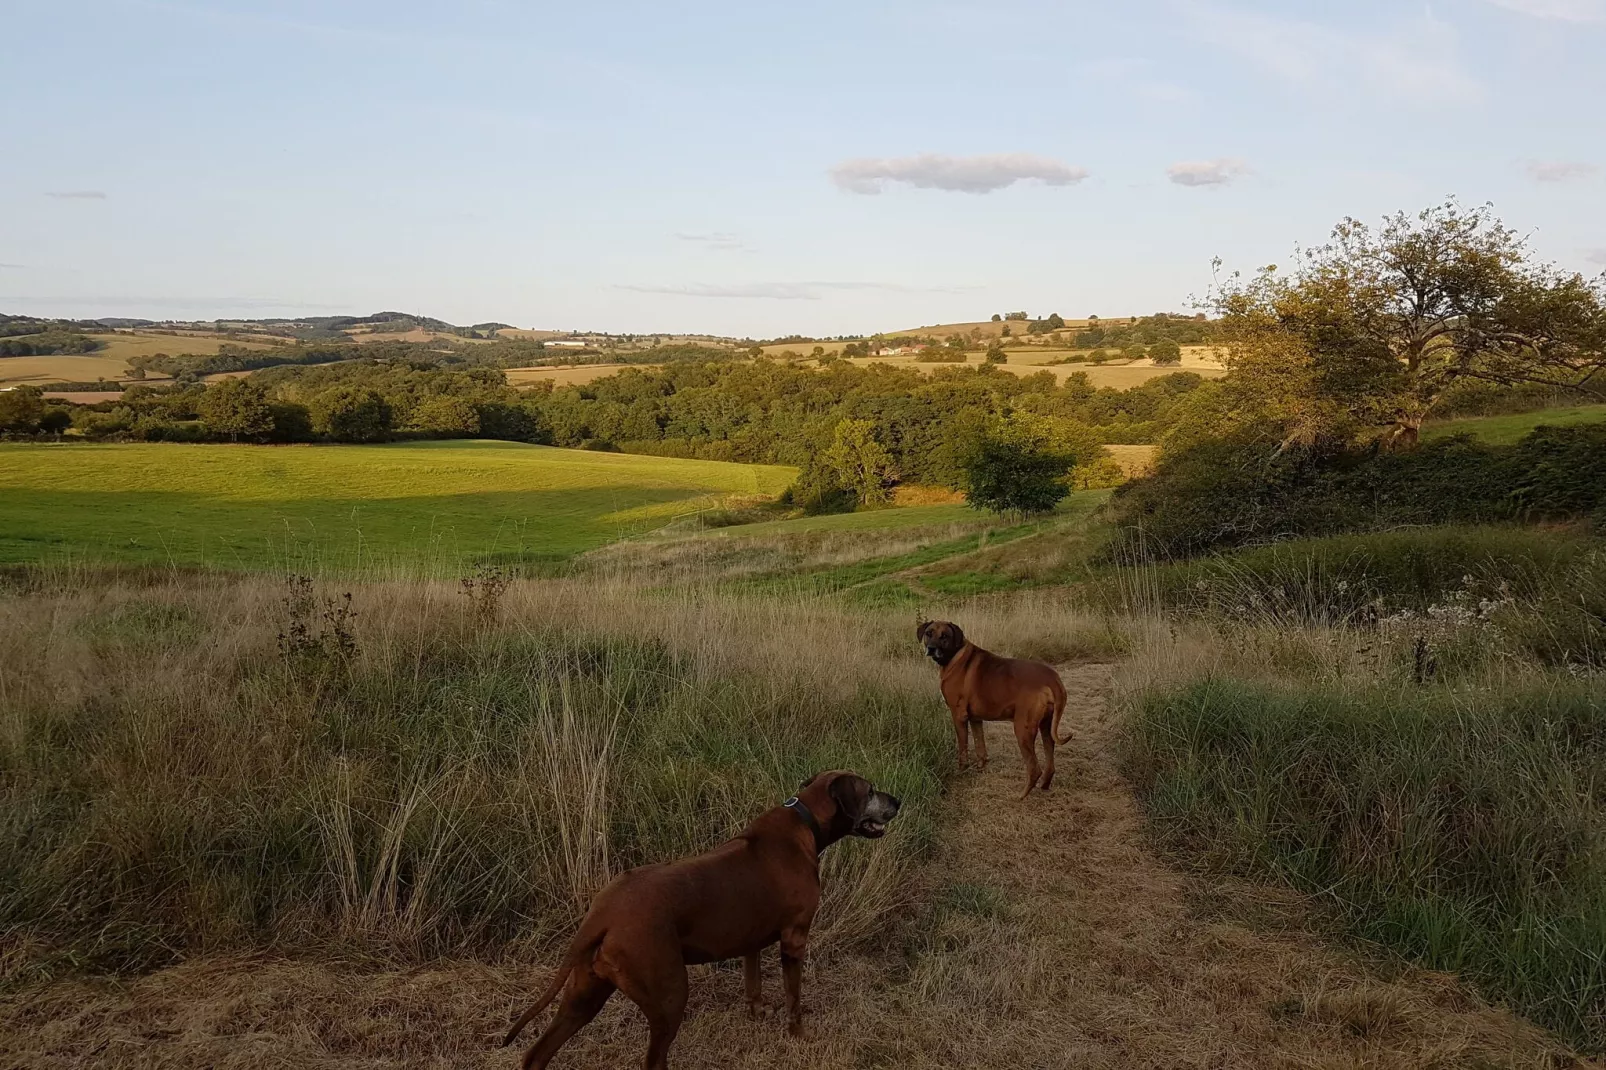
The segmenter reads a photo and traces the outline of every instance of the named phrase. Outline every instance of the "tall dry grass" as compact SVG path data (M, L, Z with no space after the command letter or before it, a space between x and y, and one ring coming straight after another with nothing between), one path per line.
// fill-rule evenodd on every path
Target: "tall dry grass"
M1346 928L1433 967L1452 970L1587 1049L1606 1050L1606 678L1601 675L1599 616L1590 617L1605 589L1596 553L1567 546L1568 560L1541 575L1519 560L1474 563L1508 576L1494 597L1477 598L1438 564L1424 535L1390 542L1430 556L1363 570L1354 552L1374 545L1345 546L1346 581L1288 550L1259 552L1194 569L1200 603L1192 613L1147 617L1131 625L1135 654L1117 676L1117 694L1130 719L1123 767L1143 800L1157 837L1184 858L1206 868L1286 880L1319 901ZM1176 597L1174 578L1132 568L1119 582L1130 603L1164 604ZM1350 597L1356 582L1385 604L1358 613ZM1465 555L1452 539L1441 556ZM1446 575L1434 602L1430 586Z
M352 587L351 651L343 654L322 609L349 588L319 587L301 640L287 641L289 591L272 579L201 576L82 583L61 574L0 598L0 928L5 968L14 977L55 969L149 967L197 952L261 947L336 949L405 959L444 953L496 954L546 945L571 924L592 892L622 868L710 847L820 768L854 767L911 803L891 836L875 844L848 843L827 858L829 892L816 935L823 945L862 937L901 902L908 869L926 848L948 755L946 719L914 644L892 620L808 600L714 598L701 591L651 591L605 579L513 583L490 614L447 583L373 583Z
M613 543L584 555L580 564L587 572L611 578L701 584L717 579L734 579L848 565L897 556L985 532L998 526L995 520L979 513L974 520L906 529L791 532L753 535L736 528L721 537L660 535Z

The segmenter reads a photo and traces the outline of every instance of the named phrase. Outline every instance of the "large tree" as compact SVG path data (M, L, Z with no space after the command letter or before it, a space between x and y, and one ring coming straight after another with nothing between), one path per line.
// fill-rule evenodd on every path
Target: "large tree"
M1269 266L1247 280L1234 276L1215 296L1229 345L1228 366L1238 378L1255 383L1282 415L1289 439L1351 434L1361 425L1387 426L1390 444L1414 444L1423 421L1456 379L1471 378L1507 384L1527 382L1606 394L1606 277L1589 279L1535 259L1525 238L1503 224L1487 205L1468 209L1451 200L1413 215L1387 216L1377 229L1351 218L1339 223L1327 244L1300 253L1292 273Z
M966 495L970 507L1001 513L1012 513L1022 516L1050 512L1071 491L1066 479L1071 465L1071 458L1041 448L1018 436L986 438L971 454L967 468Z
M868 420L844 419L836 425L831 446L825 451L824 462L842 486L854 492L861 501L870 504L882 503L889 499L896 475L890 454L875 436L875 425Z
M0 391L0 431L32 433L38 430L45 411L41 390L37 386L23 385Z
M213 434L228 436L231 441L238 441L242 435L249 439L264 436L274 430L274 417L265 392L260 386L242 378L229 378L210 385L195 406L204 428Z
M389 437L394 424L393 409L384 396L374 389L351 386L338 386L316 395L309 406L314 430L337 441L352 442L369 442L382 441Z

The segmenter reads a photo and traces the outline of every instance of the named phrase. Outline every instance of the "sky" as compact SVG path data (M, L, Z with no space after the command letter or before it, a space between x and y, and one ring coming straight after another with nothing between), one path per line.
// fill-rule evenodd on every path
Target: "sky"
M496 321L544 329L827 336L977 319L1008 311L1113 316L1188 309L1211 288L1214 258L1229 272L1288 260L1296 244L1320 244L1336 221L1427 207L1453 195L1466 204L1488 203L1546 259L1594 275L1606 262L1606 0L1440 0L1436 3L1195 0L912 2L513 2L509 0L0 0L0 23L13 43L0 70L0 312L79 317L219 318L413 311L461 324Z

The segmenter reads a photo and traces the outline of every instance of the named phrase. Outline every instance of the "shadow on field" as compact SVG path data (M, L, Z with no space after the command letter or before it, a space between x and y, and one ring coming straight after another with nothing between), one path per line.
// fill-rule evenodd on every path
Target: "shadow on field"
M430 570L454 567L463 560L540 561L581 552L660 523L708 496L705 491L669 488L516 491L381 498L322 497L291 500L253 500L174 492L29 490L0 490L0 562L34 562L56 558L135 564L205 564L217 567L281 567L313 571L367 567Z

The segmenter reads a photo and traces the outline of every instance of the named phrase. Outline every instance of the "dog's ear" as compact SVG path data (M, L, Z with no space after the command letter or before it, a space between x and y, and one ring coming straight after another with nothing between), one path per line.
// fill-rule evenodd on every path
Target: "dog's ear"
M820 775L817 773L812 775L801 783L799 786L800 791L807 788L816 781Z
M916 637L918 642L923 642L926 636L926 632L931 627L931 622L917 618L917 624Z
M961 628L956 624L950 623L949 626L953 648L956 652L963 647L967 640Z
M845 773L833 779L828 789L828 793L843 815L847 817L851 824L856 825L863 817L872 788L870 782L855 774Z

